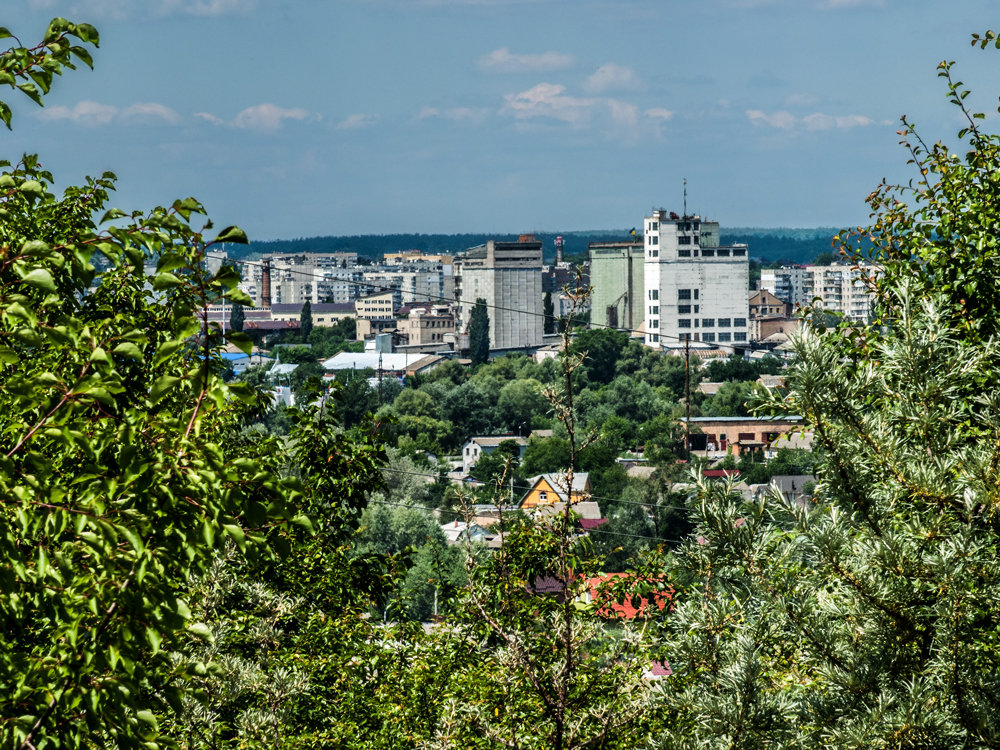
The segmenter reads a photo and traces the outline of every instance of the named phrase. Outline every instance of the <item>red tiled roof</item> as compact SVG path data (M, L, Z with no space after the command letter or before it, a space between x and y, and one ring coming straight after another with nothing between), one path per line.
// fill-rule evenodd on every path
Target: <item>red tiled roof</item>
M639 598L624 593L628 585L636 580L634 574L624 573L615 573L588 579L587 583L592 601L606 604L598 610L598 614L607 619L616 619L631 620L643 615L650 607L650 599L646 597ZM655 580L647 582L665 587L652 595L652 605L658 610L664 610L673 595L673 588ZM621 603L616 600L623 593L624 597Z
M735 469L710 469L708 470L703 470L703 476L707 478L722 478L732 476L740 476L739 470Z
M586 530L592 530L599 527L608 521L606 518L592 519L583 518L579 520L580 527Z

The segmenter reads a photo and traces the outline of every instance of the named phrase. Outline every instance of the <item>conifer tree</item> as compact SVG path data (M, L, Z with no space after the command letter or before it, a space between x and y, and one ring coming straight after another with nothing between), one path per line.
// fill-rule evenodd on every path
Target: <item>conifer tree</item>
M490 343L490 321L485 299L478 298L470 316L469 329L469 347L470 355L473 365L485 363L489 359Z
M556 333L556 321L554 313L554 307L551 291L547 291L544 296L543 301L544 327L544 334L548 335Z
M818 446L814 503L793 505L776 493L747 501L730 485L701 484L696 512L699 527L670 569L679 591L675 611L662 621L674 677L666 686L660 747L740 747L939 748L1000 746L1000 537L996 511L1000 498L1000 391L996 383L1000 302L997 177L1000 172L1000 137L980 131L981 114L966 109L967 91L951 78L951 64L941 63L940 74L968 126L959 133L963 148L956 153L940 143L927 147L906 119L900 135L920 175L911 186L883 185L869 197L874 223L844 250L858 264L868 241L879 267L868 279L876 299L876 324L866 329L813 323L795 343L797 360L787 373L788 392L760 405L769 413L801 413ZM985 46L997 38L990 32L978 41Z
M313 328L313 321L311 305L311 301L307 299L303 304L300 315L300 333L302 342L306 343Z
M244 306L240 303L235 303L233 306L229 322L230 331L243 332L245 324L245 319Z

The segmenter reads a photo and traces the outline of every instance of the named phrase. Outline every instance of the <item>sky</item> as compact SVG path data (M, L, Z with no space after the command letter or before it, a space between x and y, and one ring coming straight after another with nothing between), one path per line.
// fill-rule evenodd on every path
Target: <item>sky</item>
M685 178L688 210L731 227L842 227L868 223L866 197L883 179L903 183L915 175L897 134L901 114L914 119L924 140L952 142L963 121L935 70L940 60L956 61L956 75L974 91L967 101L996 129L1000 50L971 48L970 36L997 23L1000 0L546 0L3 0L0 21L25 44L39 40L52 16L94 24L102 34L93 72L83 66L57 79L43 109L5 87L0 94L14 109L13 132L0 132L4 159L36 152L62 188L109 169L120 178L113 203L124 210L145 209L191 195L203 202L216 225L239 224L256 240L351 234L571 231L638 227L653 207L682 211Z

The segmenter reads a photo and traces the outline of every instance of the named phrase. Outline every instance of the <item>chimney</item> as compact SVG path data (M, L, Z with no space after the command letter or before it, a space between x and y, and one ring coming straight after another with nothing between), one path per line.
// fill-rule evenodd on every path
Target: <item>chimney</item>
M265 258L262 262L261 306L268 309L271 307L271 277L270 258Z

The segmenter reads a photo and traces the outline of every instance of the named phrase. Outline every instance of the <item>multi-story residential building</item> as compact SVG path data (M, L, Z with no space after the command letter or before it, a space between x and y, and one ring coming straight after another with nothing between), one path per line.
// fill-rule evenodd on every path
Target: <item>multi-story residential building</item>
M787 266L777 269L762 269L761 288L796 307L815 305L826 311L842 313L850 320L861 323L868 322L871 312L871 294L864 280L878 270L874 265L851 266L844 264L827 265Z
M401 317L397 320L396 331L401 338L405 338L404 344L408 346L422 346L440 343L443 347L446 339L453 339L455 331L455 320L449 305L416 305L408 309L404 307L400 312L401 316L405 310L406 317Z
M746 245L719 246L719 222L704 221L697 215L682 216L663 210L655 210L644 222L645 344L654 348L676 345L677 341L689 340L718 344L744 344L748 342L749 268Z
M639 329L645 318L645 297L644 274L645 255L642 241L624 241L626 242L589 243L590 275L592 289L591 300L591 321L596 324L633 331Z
M397 308L394 299L396 294L391 290L360 297L355 302L355 308L357 331L356 335L359 340L367 339L378 333L395 330L396 324L394 313Z
M473 308L478 298L484 299L488 307L490 323L490 346L492 350L533 348L541 345L543 336L542 243L532 235L521 235L517 242L488 241L485 245L472 248L455 259L456 312L459 331L466 333Z

